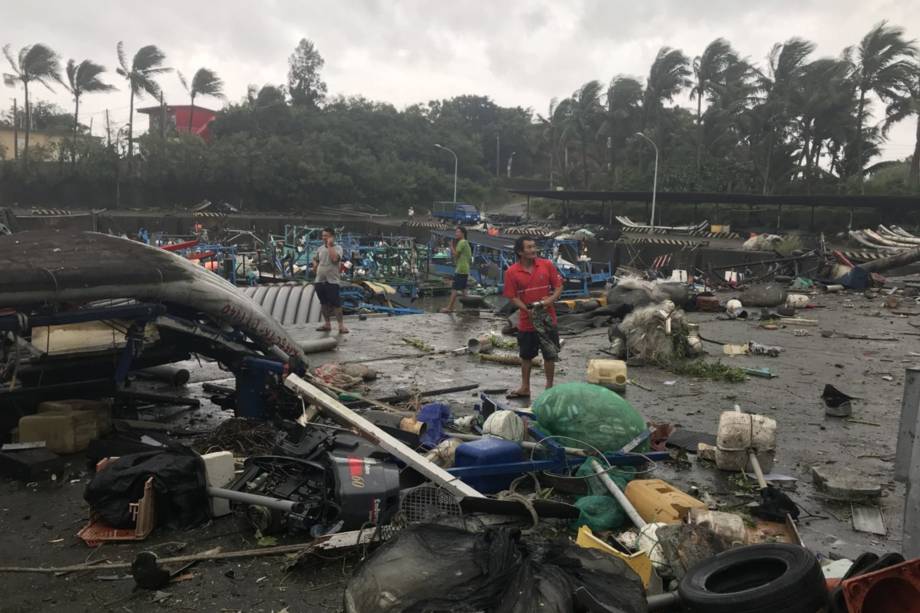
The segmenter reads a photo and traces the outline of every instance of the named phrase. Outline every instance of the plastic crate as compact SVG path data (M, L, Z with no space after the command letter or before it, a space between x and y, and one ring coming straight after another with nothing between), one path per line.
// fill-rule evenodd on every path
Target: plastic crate
M129 504L129 511L135 522L134 528L114 528L102 521L99 516L91 511L90 521L76 534L89 546L94 547L106 542L129 541L138 541L146 539L153 530L156 524L155 501L155 494L153 486L153 477L149 477L145 483L143 494L140 500ZM108 458L100 461L97 465L97 472L105 467L112 458Z

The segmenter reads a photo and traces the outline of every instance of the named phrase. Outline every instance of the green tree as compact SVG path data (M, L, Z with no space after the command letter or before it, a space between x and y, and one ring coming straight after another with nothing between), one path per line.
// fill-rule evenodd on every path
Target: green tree
M801 99L801 92L809 67L808 57L814 49L814 43L798 38L792 38L784 43L774 45L768 57L767 72L761 72L757 80L762 99L748 112L752 159L760 172L762 183L761 194L769 194L776 178L786 176L793 170L792 150L786 138L794 117L795 104Z
M79 108L82 95L88 93L113 91L115 87L102 81L99 77L106 71L103 66L86 59L78 63L70 59L65 67L66 81L63 86L72 94L74 101L73 130L73 144L72 161L76 160L77 137L79 129Z
M726 75L731 67L739 61L737 55L728 42L722 38L718 38L710 43L699 57L694 58L692 66L694 78L693 86L690 92L691 100L695 98L697 102L696 122L697 126L696 161L696 173L700 175L703 146L703 125L702 102L704 97L713 98L725 87Z
M133 57L130 66L128 64L123 42L119 41L117 45L117 53L119 64L116 72L128 81L130 94L128 133L128 158L129 170L133 168L133 149L134 139L133 135L134 101L135 97L141 98L146 93L157 99L160 95L160 88L154 79L158 75L172 70L162 65L165 60L165 55L156 45L148 45L140 48Z
M223 90L224 83L215 72L207 68L199 68L194 75L190 87L181 72L177 73L181 83L190 96L190 108L187 133L191 134L193 123L194 106L196 97L201 96L210 96L223 100L225 97Z
M549 166L549 184L551 189L555 187L555 172L559 157L559 153L566 141L568 136L566 122L568 98L561 103L554 97L550 102L546 116L536 115L541 128L541 143L547 151Z
M567 123L571 132L577 139L579 146L584 189L589 186L589 171L590 163L588 153L589 144L595 143L603 118L603 108L600 102L600 97L603 90L602 84L595 80L586 83L574 92L567 103Z
M920 64L915 64L913 70L914 74L912 81L907 84L906 92L894 100L888 105L883 129L885 133L895 124L916 115L915 144L909 167L908 179L907 183L909 188L916 191L920 188Z
M641 83L633 78L619 75L614 77L607 91L607 103L606 116L601 131L607 139L608 161L613 178L614 185L619 185L621 181L626 148L632 137L641 127L643 91Z
M911 60L917 56L917 48L914 41L906 39L903 27L889 26L885 20L871 28L856 48L847 48L844 53L846 59L851 62L858 93L855 133L855 159L850 169L851 173L857 176L861 186L865 158L864 154L865 130L866 119L870 112L867 96L871 91L884 102L891 103L901 98L905 86L912 82L915 71L915 67Z
M323 102L328 88L320 75L320 71L324 65L324 60L312 42L303 37L289 59L288 90L294 105L316 108Z
M7 59L13 72L3 74L4 83L8 86L13 87L18 83L22 84L24 91L24 98L26 118L25 125L24 158L26 164L28 163L29 153L30 134L32 125L29 85L34 81L40 83L52 91L49 82L53 80L60 81L60 63L59 56L49 46L40 43L23 47L15 59L8 44L3 47L3 52Z
M651 66L645 88L643 102L643 114L642 131L652 126L657 132L659 117L665 103L669 102L685 88L692 84L688 77L691 73L689 67L689 61L687 57L682 51L665 46L659 50Z

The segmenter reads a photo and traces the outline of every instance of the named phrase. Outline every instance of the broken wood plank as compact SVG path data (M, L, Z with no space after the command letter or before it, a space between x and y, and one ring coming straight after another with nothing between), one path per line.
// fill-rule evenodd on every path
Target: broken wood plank
M215 553L212 549L201 553L157 559L158 564L168 564L215 560L237 559L251 557L282 555L294 553L306 553L317 550L331 550L355 546L369 542L374 538L374 530L341 532L305 543ZM0 566L0 573L35 573L50 574L86 571L106 571L132 568L132 562L120 562L105 564L98 562L59 567L34 567Z
M481 493L433 463L416 453L410 448L369 421L349 409L339 401L297 375L291 374L285 380L285 386L307 400L317 405L325 412L344 424L355 428L366 438L407 464L427 478L440 485L455 496L461 497L484 497Z

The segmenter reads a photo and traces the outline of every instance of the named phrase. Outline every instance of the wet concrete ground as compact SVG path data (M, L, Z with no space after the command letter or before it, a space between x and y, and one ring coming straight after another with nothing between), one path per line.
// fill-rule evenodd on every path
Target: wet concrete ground
M777 457L773 471L799 479L791 497L820 518L803 519L799 525L806 545L826 557L854 557L864 551L899 551L904 487L893 482L893 465L905 367L920 362L911 352L920 352L919 331L907 322L920 322L920 307L906 299L899 310L918 314L914 317L893 314L883 306L883 298L852 294L817 294L813 301L824 308L802 311L800 316L819 320L819 326L796 326L770 331L759 328L757 322L719 321L714 314L691 314L705 338L730 343L757 342L785 347L780 357L739 357L722 359L732 365L770 368L778 377L729 383L695 380L652 367L630 368L629 376L649 390L630 385L626 397L645 419L715 434L720 413L738 403L746 411L763 413L778 421ZM160 595L133 591L133 581L120 571L64 575L0 574L0 611L179 610L214 611L341 611L341 593L358 555L324 554L324 558L311 557L290 573L284 570L283 558L275 557L198 564L191 579L171 586ZM216 520L204 528L182 532L159 529L143 544L106 545L93 551L74 536L88 515L81 495L89 477L81 458L73 457L67 470L56 481L30 485L0 481L0 565L55 566L98 560L132 560L136 552L150 548L163 555L201 551L220 545L226 550L256 546L255 538L229 518ZM360 360L395 354L418 354L402 337L419 338L437 349L461 348L478 333L501 330L502 320L483 314L437 314L349 321L352 333L344 337L337 351L312 356L311 367L330 361ZM368 392L384 397L398 387L442 388L474 382L482 389L506 389L519 383L517 368L483 363L468 355L438 355L373 362L381 375ZM829 503L811 485L811 465L849 466L884 488L880 506L888 529L888 538L855 532L851 527L849 504ZM655 475L686 489L694 484L725 506L743 504L748 499L736 497L739 487L714 467L690 457L690 467L660 466ZM608 346L605 329L566 339L557 376L559 382L583 380L587 361ZM854 402L853 423L825 416L820 394L826 382L861 400ZM198 430L210 429L229 415L206 401L202 409L184 414L169 423ZM203 381L221 382L228 375L212 364L192 362L193 379L187 393L200 396ZM459 414L470 410L477 400L476 391L445 396ZM821 329L893 340L877 341L821 337ZM312 327L292 330L299 339L319 337ZM538 370L533 378L535 396L543 388ZM713 358L720 357L720 346L705 344ZM793 336L793 328L808 329L810 336Z

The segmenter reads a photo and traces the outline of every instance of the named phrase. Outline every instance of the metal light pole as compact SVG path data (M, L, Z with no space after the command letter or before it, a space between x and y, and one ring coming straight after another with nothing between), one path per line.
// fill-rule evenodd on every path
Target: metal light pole
M655 213L656 201L657 181L658 161L659 153L656 144L647 136L641 132L637 132L636 135L646 140L653 146L655 153L655 160L653 180L652 200L651 211L651 218L650 223L651 227L655 227Z
M456 203L457 201L457 188L458 166L458 158L456 153L451 149L443 146L439 144L434 144L435 148L441 149L449 152L453 155L455 163L454 170L453 202Z

